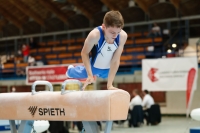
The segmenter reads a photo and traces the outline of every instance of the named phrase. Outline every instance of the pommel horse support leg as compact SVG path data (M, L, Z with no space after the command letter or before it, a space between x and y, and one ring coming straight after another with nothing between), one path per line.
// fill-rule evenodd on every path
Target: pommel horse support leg
M121 90L105 90L83 91L75 91L65 90L65 86L68 84L73 83L79 84L80 88L82 84L77 80L65 80L62 85L61 92L53 92L53 88L52 84L47 81L37 81L33 83L32 88L32 93L24 92L26 93L0 93L0 119L5 119L10 120L11 129L11 133L17 133L15 125L14 120L22 120L21 124L19 128L18 133L29 133L31 132L34 120L40 120L63 121L82 121L86 133L98 133L98 127L95 121L107 121L106 126L105 133L111 133L112 121L115 120L123 120L127 119L129 104L130 100L130 96L128 92ZM35 86L41 84L48 85L51 91L47 91L37 92L35 90Z

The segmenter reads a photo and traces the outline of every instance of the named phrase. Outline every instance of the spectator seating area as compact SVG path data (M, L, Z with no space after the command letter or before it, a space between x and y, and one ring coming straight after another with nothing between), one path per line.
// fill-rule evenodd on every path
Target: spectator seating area
M41 61L46 65L68 64L75 63L82 63L81 54L81 50L83 46L85 38L79 38L75 39L63 40L40 42L39 44L39 48L33 49L30 50L30 55L31 55L35 58L36 62ZM161 37L153 38L148 38L147 36L148 32L140 32L136 33L129 33L128 36L120 61L120 67L141 67L141 60L147 58L158 58L162 56L162 39ZM28 64L23 62L23 58L24 57L21 56L10 59L9 64L8 62L3 64L1 70L0 68L0 73L2 73L0 77L9 74L20 74L20 70L25 69L25 67L29 65Z

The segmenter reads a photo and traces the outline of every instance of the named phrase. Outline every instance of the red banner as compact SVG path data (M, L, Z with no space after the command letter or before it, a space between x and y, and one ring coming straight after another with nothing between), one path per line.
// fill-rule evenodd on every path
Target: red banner
M192 91L195 91L191 89L193 89L193 85L196 72L197 71L193 68L191 68L188 73L187 84L186 99L186 105L188 109L190 103L192 102L190 102L192 99Z
M35 81L41 80L48 81L53 84L62 83L67 79L66 74L65 74L68 68L68 65L50 65L48 66L43 66L37 67L39 66L33 67L27 67L26 74L27 75L26 78L26 84L31 84ZM81 82L83 82L86 80L84 79L80 79ZM81 63L80 65L82 65Z

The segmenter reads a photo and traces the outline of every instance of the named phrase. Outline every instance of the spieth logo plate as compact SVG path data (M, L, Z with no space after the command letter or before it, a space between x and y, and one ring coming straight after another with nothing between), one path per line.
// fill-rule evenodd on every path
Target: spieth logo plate
M33 116L38 113L40 116L65 116L65 112L64 108L39 108L36 106L30 106L28 109L32 116Z

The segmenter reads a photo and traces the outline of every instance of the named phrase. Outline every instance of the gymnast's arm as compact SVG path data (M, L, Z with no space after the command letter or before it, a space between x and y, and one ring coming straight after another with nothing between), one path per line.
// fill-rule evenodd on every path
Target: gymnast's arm
M97 44L99 39L100 39L100 34L98 30L99 29L93 29L89 34L86 39L84 43L84 44L83 48L81 52L82 60L87 72L88 77L86 81L86 82L90 84L90 83L94 82L93 74L91 68L91 66L89 58L89 54L95 44Z
M123 29L120 33L119 46L117 50L115 52L111 61L110 69L109 73L108 78L107 88L110 89L115 89L117 88L113 87L113 81L117 71L119 67L120 62L120 58L123 51L124 45L127 39L127 34Z

